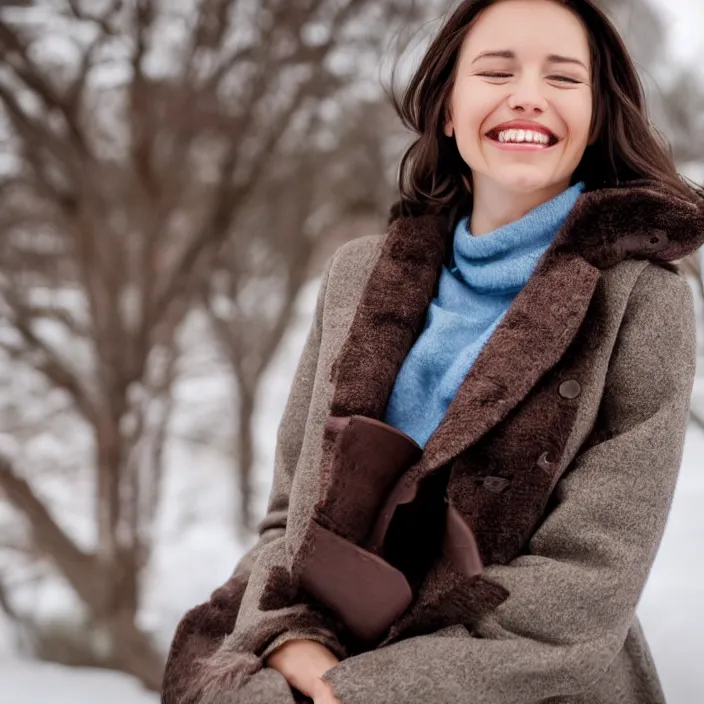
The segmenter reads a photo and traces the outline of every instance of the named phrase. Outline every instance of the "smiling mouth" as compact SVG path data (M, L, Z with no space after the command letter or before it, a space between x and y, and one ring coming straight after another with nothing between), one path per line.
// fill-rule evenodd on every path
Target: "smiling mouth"
M547 144L543 142L531 141L524 140L518 141L514 139L509 141L499 141L499 133L506 131L494 129L487 132L485 136L491 141L506 147L515 146L527 146L539 148L549 148L555 145L560 141L558 137L553 134L545 135L549 138Z

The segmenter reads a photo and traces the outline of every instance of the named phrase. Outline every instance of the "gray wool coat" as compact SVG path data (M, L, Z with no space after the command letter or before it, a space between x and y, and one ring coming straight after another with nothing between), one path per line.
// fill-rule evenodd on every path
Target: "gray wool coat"
M672 264L704 243L704 206L668 195L656 184L638 181L625 187L585 192L463 382L446 415L420 456L378 496L367 496L344 461L326 422L333 418L382 418L397 371L423 327L453 228L449 218L395 214L386 235L360 238L338 249L326 269L313 321L278 432L275 477L259 540L210 600L186 613L176 630L164 676L163 704L291 704L300 698L277 672L264 666L264 657L289 638L311 638L328 646L342 661L325 675L343 704L539 704L663 704L663 692L635 610L661 540L681 461L695 362L695 331L691 289ZM442 475L444 500L474 535L484 570L470 577L444 553L436 555L414 590L413 601L376 642L360 646L337 616L300 587L303 566L314 552L312 525L325 525L341 541L361 547L376 516L403 503L399 496ZM421 539L408 525L407 540Z

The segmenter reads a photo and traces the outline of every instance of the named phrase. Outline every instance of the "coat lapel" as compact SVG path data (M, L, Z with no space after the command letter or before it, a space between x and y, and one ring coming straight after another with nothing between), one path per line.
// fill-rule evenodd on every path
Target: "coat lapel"
M434 295L444 257L449 224L449 218L422 216L400 219L391 224L379 258L367 282L346 340L333 367L334 390L330 415L339 417L361 415L377 419L382 418L399 369L423 327L427 310Z
M509 414L529 393L542 376L558 362L574 339L587 312L599 278L599 270L578 256L562 253L551 248L544 256L530 280L518 295L473 365L454 398L443 420L427 442L422 460L415 469L417 476L423 476L446 464L476 442Z
M557 363L574 338L586 314L599 277L599 269L563 245L565 238L558 236L542 258L530 280L518 295L465 378L441 423L426 444L423 456L411 472L415 478L427 475L450 461L488 432L525 398L544 373ZM427 310L436 291L449 235L450 219L430 216L400 218L393 222L379 258L368 280L347 338L333 369L335 386L330 416L362 415L377 419L382 418L400 367L423 328Z
M342 533L349 536L362 534L369 530L360 511L344 511L339 507L349 505L349 474L355 472L338 448L342 424L335 420L359 415L381 421L400 367L422 329L430 303L435 293L445 253L450 217L416 216L401 218L390 224L381 252L362 293L346 339L332 367L331 376L333 390L329 414L323 432L318 494L311 519L293 542L291 569L294 578L300 577L300 573L314 549L315 519L328 528L347 527ZM381 501L384 497L370 497L367 490L362 498L369 502Z

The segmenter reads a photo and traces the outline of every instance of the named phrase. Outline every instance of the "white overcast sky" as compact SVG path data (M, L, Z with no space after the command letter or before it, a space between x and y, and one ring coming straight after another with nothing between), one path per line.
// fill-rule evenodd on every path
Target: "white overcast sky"
M667 24L670 32L670 47L674 55L679 59L691 64L695 59L704 64L704 0L652 0Z

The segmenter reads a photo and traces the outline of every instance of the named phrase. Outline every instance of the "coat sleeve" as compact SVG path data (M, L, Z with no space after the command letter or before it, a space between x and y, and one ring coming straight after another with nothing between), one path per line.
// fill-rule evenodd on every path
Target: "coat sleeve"
M301 450L317 367L327 282L332 262L332 258L325 270L318 296L314 319L301 356L277 435L274 476L266 515L258 526L258 542L239 562L229 580L212 594L210 600L190 610L178 624L165 667L162 692L162 704L227 704L231 701L245 701L234 694L237 675L253 675L261 666L262 658L287 639L304 638L319 641L342 657L342 647L324 619L310 604L298 604L285 610L286 614L276 614L286 626L258 657L244 656L238 660L237 655L221 651L240 619L266 618L266 614L258 611L258 589L268 569L282 563L290 488ZM276 671L268 670L253 685L257 691L262 690L261 697L252 693L247 701L294 702L288 686ZM236 672L239 663L243 672Z
M492 613L478 621L471 633L460 625L409 639L344 660L325 675L344 704L424 704L430 701L468 701L474 704L531 704L586 692L602 677L623 646L663 534L681 462L695 367L696 350L692 291L684 278L655 266L647 266L632 292L610 363L596 426L598 442L583 446L555 488L554 507L532 537L526 554L505 565L488 566L486 576L508 588L511 596Z

